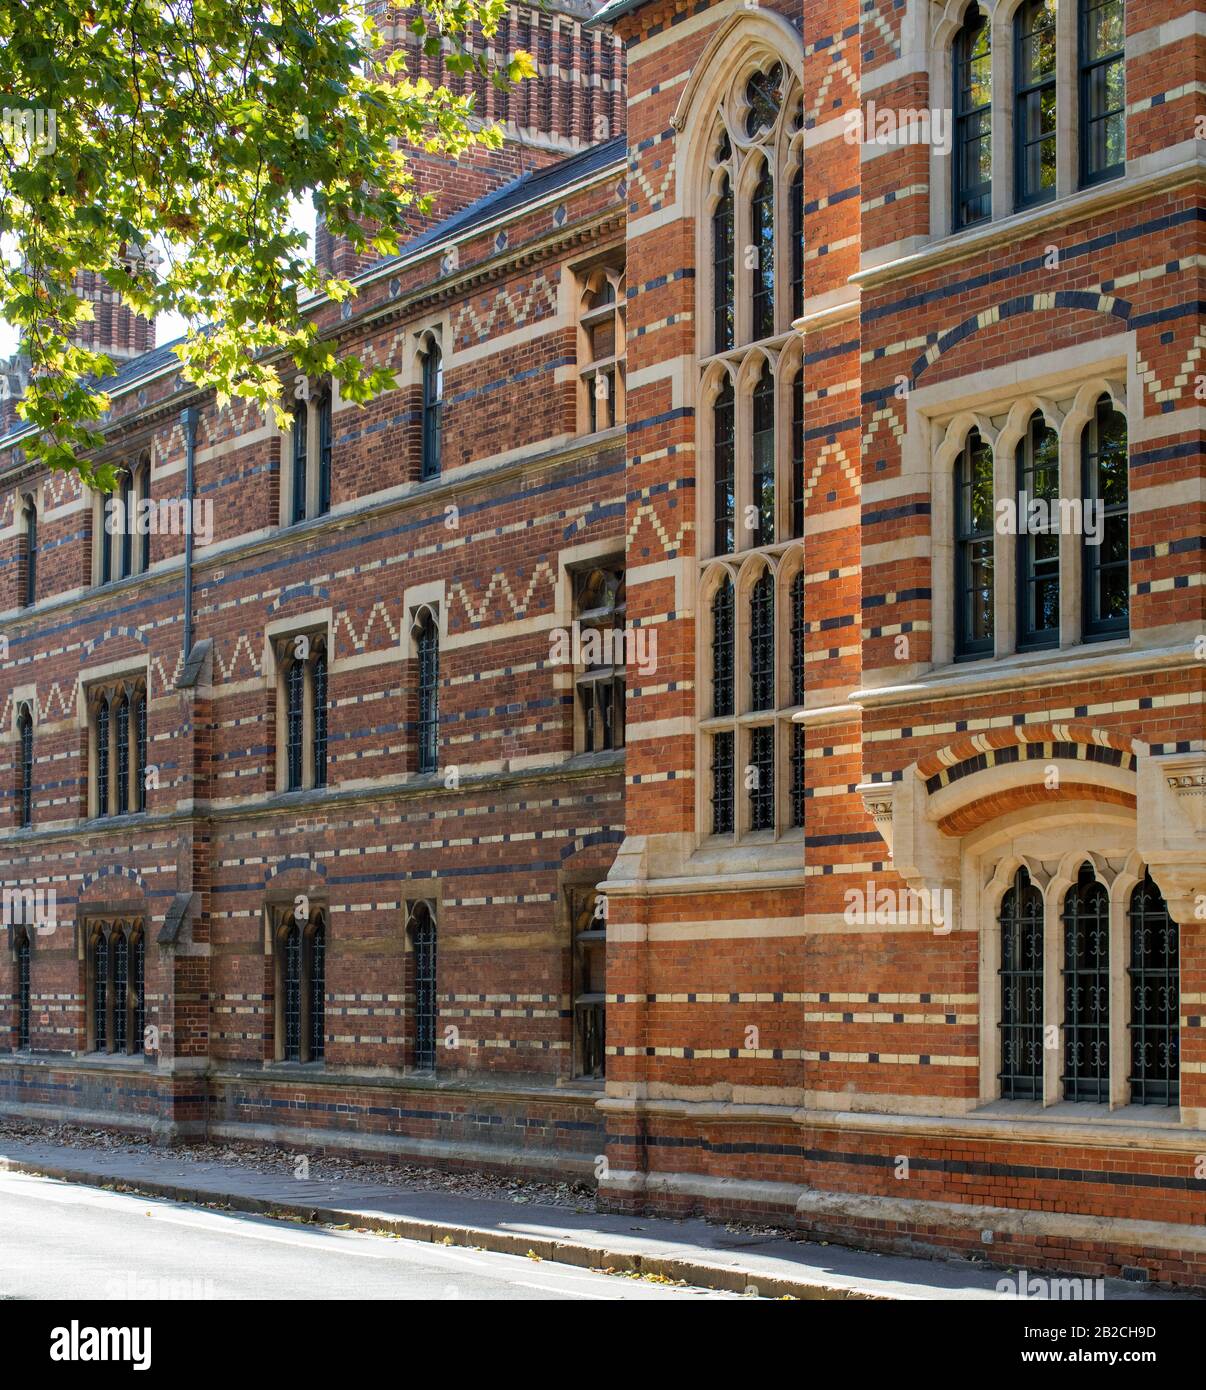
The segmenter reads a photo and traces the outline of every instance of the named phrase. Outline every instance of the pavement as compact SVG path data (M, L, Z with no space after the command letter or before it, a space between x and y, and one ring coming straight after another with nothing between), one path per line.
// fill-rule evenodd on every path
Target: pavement
M412 1191L392 1185L348 1179L321 1181L253 1170L235 1163L190 1160L171 1150L120 1151L0 1137L0 1173L28 1174L125 1194L135 1193L338 1231L377 1232L417 1242L520 1257L529 1262L685 1281L687 1285L738 1294L806 1299L995 1300L1003 1270L962 1261L879 1254L829 1244L798 1241L748 1228L730 1227L702 1220L617 1215L427 1190ZM1107 1299L1151 1299L1170 1296L1135 1284L1108 1280Z

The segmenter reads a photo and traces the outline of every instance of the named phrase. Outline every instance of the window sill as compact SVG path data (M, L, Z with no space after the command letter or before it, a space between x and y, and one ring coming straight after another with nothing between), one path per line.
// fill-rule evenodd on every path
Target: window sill
M1041 1123L1057 1123L1075 1125L1103 1125L1123 1128L1154 1127L1176 1130L1183 1126L1179 1106L1149 1106L1130 1103L1112 1109L1108 1104L1061 1101L1048 1105L1035 1101L998 1099L981 1106L970 1113L977 1118L1003 1118Z
M977 661L961 661L931 669L907 684L864 688L851 693L849 701L863 708L913 703L931 698L954 698L1000 688L1012 689L1059 680L1074 680L1163 669L1195 660L1191 643L1155 648L1137 648L1130 636L1029 653L1015 653L999 658L987 656Z

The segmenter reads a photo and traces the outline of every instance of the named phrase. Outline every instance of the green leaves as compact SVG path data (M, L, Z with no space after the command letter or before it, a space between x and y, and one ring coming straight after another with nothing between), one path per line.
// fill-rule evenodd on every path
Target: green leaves
M0 122L0 236L13 253L0 256L0 317L17 326L33 367L30 389L18 412L40 435L23 443L27 454L54 468L76 468L91 481L104 477L87 463L109 400L94 386L115 370L108 358L72 345L71 334L92 312L74 289L80 271L101 273L126 305L150 317L171 309L208 329L177 349L186 377L226 398L254 399L269 415L276 411L280 373L336 371L346 398L362 401L393 386L389 374L334 355L319 344L300 306L322 288L338 301L352 293L346 282L324 282L290 220L297 200L311 194L333 232L381 255L396 250L420 201L403 152L417 146L455 157L476 143L498 144L498 131L473 129L471 99L407 78L403 54L386 46L379 24L347 0L179 0L49 0L35 7L0 6L0 87L6 107L54 116L54 135L23 160ZM445 51L447 69L512 84L536 74L530 54L497 55L487 68L484 47L505 11L505 0L431 0L418 12L393 5L378 20L387 27L408 16L411 33ZM153 247L161 254L156 266L139 252Z

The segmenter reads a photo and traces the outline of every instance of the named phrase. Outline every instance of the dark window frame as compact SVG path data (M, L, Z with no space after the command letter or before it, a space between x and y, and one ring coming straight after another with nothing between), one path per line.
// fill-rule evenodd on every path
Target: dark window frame
M995 532L991 519L995 514L993 449L976 429L971 429L956 458L953 477L954 491L955 593L955 660L980 659L992 655L995 649L996 566L993 547ZM980 591L972 582L976 549L983 547L987 542L991 591L989 602L989 632L977 637L972 634L972 593ZM990 505L988 527L975 525L973 503L977 482L984 483L980 468L986 458Z
M1124 412L1118 410L1107 392L1098 399L1092 416L1081 432L1082 497L1087 519L1088 507L1100 499L1100 467L1102 430L1105 417L1116 416L1122 423L1126 497L1124 501L1105 504L1103 517L1105 530L1120 518L1124 536L1122 561L1102 562L1101 555L1106 537L1098 546L1090 543L1087 524L1082 530L1082 637L1087 642L1129 636L1130 627L1129 584L1130 571L1129 554L1129 426ZM1123 617L1102 619L1100 615L1101 579L1104 571L1123 571L1126 612Z
M736 548L736 399L731 378L727 376L713 403L712 410L713 434L713 544L716 555L733 554Z
M1108 888L1096 878L1091 865L1087 862L1081 866L1076 882L1066 891L1061 921L1063 926L1064 1040L1063 1095L1067 1101L1107 1104L1110 1099L1110 909Z
M1002 897L998 915L1000 934L1000 1010L1001 1068L998 1075L1002 1100L1043 1100L1044 1088L1044 948L1045 912L1042 891L1031 881L1028 869L1019 866L1012 883Z
M33 723L32 714L27 704L23 704L18 715L18 823L21 828L31 828L33 819L33 778L34 768L33 745Z
M440 644L438 624L434 612L426 606L417 617L414 629L417 674L416 769L419 773L435 773L439 766L439 690Z
M969 5L952 45L954 144L951 165L952 189L951 230L958 231L990 220L992 215L991 137L992 117L991 86L991 32L987 17L974 1ZM964 154L971 144L989 141L990 179L972 185L967 183L963 173ZM977 106L970 105L970 73L973 62L987 56L989 72L989 100ZM982 34L988 37L987 54L976 54L976 44ZM977 205L983 209L968 216L968 209ZM974 16L979 16L980 25L973 25Z
M434 1071L436 1066L439 1013L438 982L438 938L437 915L428 901L414 904L407 926L410 940L414 1034L412 1045L412 1068L421 1071Z
M1095 58L1088 58L1090 22L1094 12L1105 8L1115 0L1078 0L1077 10L1078 121L1078 165L1080 187L1086 188L1121 177L1125 174L1126 154L1125 46L1114 49ZM1094 166L1089 129L1121 116L1123 155L1121 160L1109 165ZM1096 74L1114 65L1121 66L1124 93L1121 107L1107 109L1096 114L1091 113ZM1123 32L1125 36L1125 7L1123 13Z
M1014 104L1014 210L1039 206L1054 199L1057 194L1057 181L1036 190L1030 189L1028 151L1049 141L1053 150L1052 167L1057 169L1054 153L1057 141L1058 117L1057 69L1054 65L1050 72L1029 83L1023 83L1024 59L1026 40L1035 34L1035 29L1026 27L1038 15L1047 11L1047 0L1022 0L1013 18ZM1030 123L1036 111L1041 122L1043 108L1048 95L1052 101L1056 124L1051 130L1034 137L1029 136ZM1056 19L1052 16L1053 33Z
M1059 526L1040 532L1030 532L1026 517L1029 501L1041 497L1058 511L1060 499L1060 464L1058 432L1050 425L1040 410L1035 410L1027 423L1026 431L1015 447L1017 519L1016 556L1017 606L1016 647L1019 652L1057 648L1060 641L1060 615L1062 602L1061 539ZM1041 587L1052 584L1052 571L1054 575L1055 607L1055 627L1039 627L1035 618L1041 607L1036 595ZM1040 441L1053 441L1054 463L1045 465L1048 472L1054 472L1053 485L1041 493L1034 485L1035 476L1045 467L1039 460ZM1054 555L1039 556L1039 541L1054 540Z
M443 364L442 351L439 344L432 340L422 358L421 387L421 432L420 479L426 480L440 476L442 466Z

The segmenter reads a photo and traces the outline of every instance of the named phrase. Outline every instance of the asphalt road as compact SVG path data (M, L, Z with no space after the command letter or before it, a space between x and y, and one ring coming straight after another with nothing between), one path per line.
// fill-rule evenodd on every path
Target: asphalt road
M718 1291L664 1286L516 1256L440 1246L356 1232L309 1228L249 1215L213 1211L12 1173L0 1173L0 1299L266 1299L665 1300L736 1299Z

